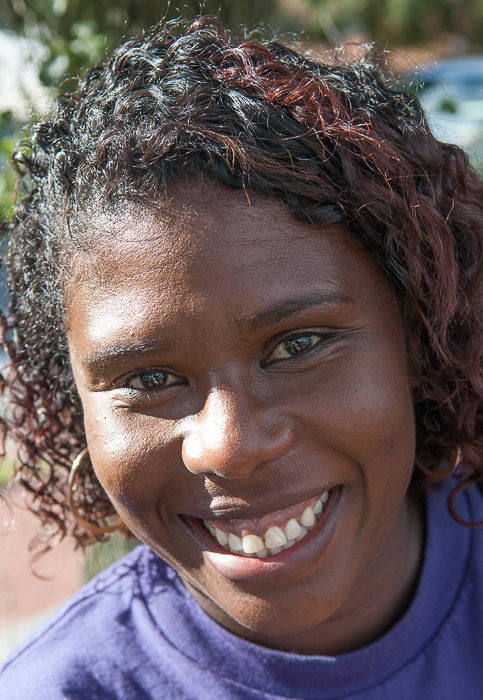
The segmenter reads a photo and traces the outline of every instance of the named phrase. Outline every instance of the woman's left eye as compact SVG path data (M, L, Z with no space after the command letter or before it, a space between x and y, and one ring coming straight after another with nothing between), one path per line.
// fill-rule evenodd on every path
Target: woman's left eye
M294 337L284 341L277 346L267 359L269 361L285 359L299 355L300 355L310 350L321 340L321 336L312 334L307 334Z
M125 387L132 389L148 391L151 390L165 387L174 384L179 383L180 378L171 373L159 370L150 370L131 377L126 383Z

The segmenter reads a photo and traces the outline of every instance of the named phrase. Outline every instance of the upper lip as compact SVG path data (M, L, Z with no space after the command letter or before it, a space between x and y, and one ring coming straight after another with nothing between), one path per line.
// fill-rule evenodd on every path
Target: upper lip
M304 493L280 495L275 500L272 495L269 500L263 499L256 501L251 500L249 504L239 499L235 499L228 497L218 497L212 500L212 504L209 509L183 512L183 515L194 517L204 520L210 520L214 519L227 520L257 518L278 511L283 510L303 502L317 496L321 495L326 491L335 487L326 485L316 490L312 490Z

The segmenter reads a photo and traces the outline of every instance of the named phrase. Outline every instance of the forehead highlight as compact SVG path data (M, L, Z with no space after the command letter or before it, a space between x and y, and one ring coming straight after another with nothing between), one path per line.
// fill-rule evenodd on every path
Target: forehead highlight
M132 274L136 274L136 259L144 255L149 247L156 245L158 261L166 250L162 263L164 269L174 268L218 248L225 240L230 244L230 236L223 233L243 215L256 227L270 217L273 227L280 218L281 212L291 215L281 202L273 198L226 187L213 182L194 182L185 184L173 194L161 196L156 201L149 203L135 203L127 201L112 208L104 208L99 202L77 213L69 223L69 238L72 251L66 279L67 287L81 283L89 283L89 276L94 275L96 287L104 282L112 282L117 269L113 265L113 254L117 253L122 261L131 258L133 265L130 271L125 265L126 280ZM298 229L294 228L294 240Z

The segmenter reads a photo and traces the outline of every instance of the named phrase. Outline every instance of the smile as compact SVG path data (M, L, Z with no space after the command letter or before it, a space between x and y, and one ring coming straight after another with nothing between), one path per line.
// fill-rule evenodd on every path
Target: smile
M241 519L231 519L222 525L220 520L203 520L204 525L220 546L230 553L249 558L255 556L261 559L276 555L285 550L290 548L303 539L321 518L332 491L324 491L321 496L259 518Z

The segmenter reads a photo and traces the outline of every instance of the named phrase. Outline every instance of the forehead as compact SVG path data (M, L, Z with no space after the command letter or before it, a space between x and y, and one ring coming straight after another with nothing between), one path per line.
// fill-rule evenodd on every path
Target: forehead
M240 313L246 307L275 303L280 299L323 291L349 297L369 297L382 291L392 294L389 283L373 255L362 250L341 227L321 228L297 221L280 201L208 183L185 185L177 194L161 201L158 206L144 209L131 207L121 216L104 219L95 236L100 243L89 253L78 256L67 294L67 316L68 322L72 305L88 307L90 315L102 307L112 315L141 313L169 317L178 314L193 314L196 310L222 308L227 312Z
M248 254L253 262L259 251L271 248L275 259L281 243L292 246L295 254L295 245L313 244L320 237L321 229L296 220L283 203L272 197L263 197L250 191L236 190L210 182L185 185L174 194L148 206L127 205L121 209L118 205L113 215L103 212L93 218L91 212L83 220L84 238L91 238L93 245L84 247L91 264L96 260L104 265L104 274L108 274L112 253L119 252L122 256L141 256L151 249L151 256L171 267L184 265L189 261L190 265L208 255L219 258L229 256L231 264L238 258L242 263ZM323 229L326 235L333 228Z

